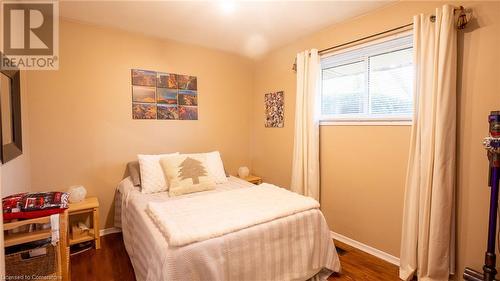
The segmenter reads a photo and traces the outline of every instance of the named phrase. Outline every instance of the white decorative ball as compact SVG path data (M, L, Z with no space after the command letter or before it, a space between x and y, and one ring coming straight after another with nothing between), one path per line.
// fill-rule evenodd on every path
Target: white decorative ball
M249 173L249 168L244 166L238 169L238 175L240 178L244 178L248 177Z
M87 192L84 186L72 186L68 188L69 198L69 202L72 203L77 203L82 201L85 199Z

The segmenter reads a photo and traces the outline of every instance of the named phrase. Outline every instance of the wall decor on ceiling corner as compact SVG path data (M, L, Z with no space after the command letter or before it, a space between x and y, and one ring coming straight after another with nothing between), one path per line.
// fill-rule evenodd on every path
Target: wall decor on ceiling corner
M132 119L139 119L178 120L198 120L198 101L197 80L196 76L185 75L153 71L136 69L131 69L132 93Z
M278 91L278 92L270 93L265 94L265 100L264 98L265 106L265 128L284 128L284 91Z

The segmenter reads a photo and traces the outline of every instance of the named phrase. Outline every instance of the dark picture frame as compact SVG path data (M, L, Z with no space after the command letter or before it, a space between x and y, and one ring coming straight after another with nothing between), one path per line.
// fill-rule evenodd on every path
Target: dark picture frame
M21 98L20 70L0 70L0 75L6 76L10 81L10 91L9 95L10 99L10 109L11 123L8 127L12 128L11 137L12 135L12 140L7 143L3 143L3 135L7 132L2 132L3 122L9 122L9 120L2 120L1 115L0 113L0 121L2 122L2 126L0 126L0 140L2 140L2 149L0 149L0 156L1 162L5 164L21 155L23 150L22 141L22 131ZM5 102L0 99L0 103Z

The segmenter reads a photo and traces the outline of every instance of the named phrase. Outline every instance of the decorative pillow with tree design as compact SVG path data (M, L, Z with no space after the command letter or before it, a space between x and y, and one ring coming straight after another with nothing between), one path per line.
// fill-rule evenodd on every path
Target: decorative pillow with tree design
M190 193L215 189L216 183L214 178L208 171L206 161L206 157L203 155L194 155L178 155L165 157L160 160L160 162L169 185L169 195L174 196Z

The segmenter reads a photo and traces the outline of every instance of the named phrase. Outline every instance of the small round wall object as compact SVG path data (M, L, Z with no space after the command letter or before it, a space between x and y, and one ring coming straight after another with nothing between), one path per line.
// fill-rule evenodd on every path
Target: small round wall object
M84 200L87 194L87 191L84 186L78 185L74 186L72 186L68 188L69 198L69 202L72 203L76 203L80 202Z
M240 178L244 178L248 177L249 173L249 168L245 166L238 168L238 175Z

